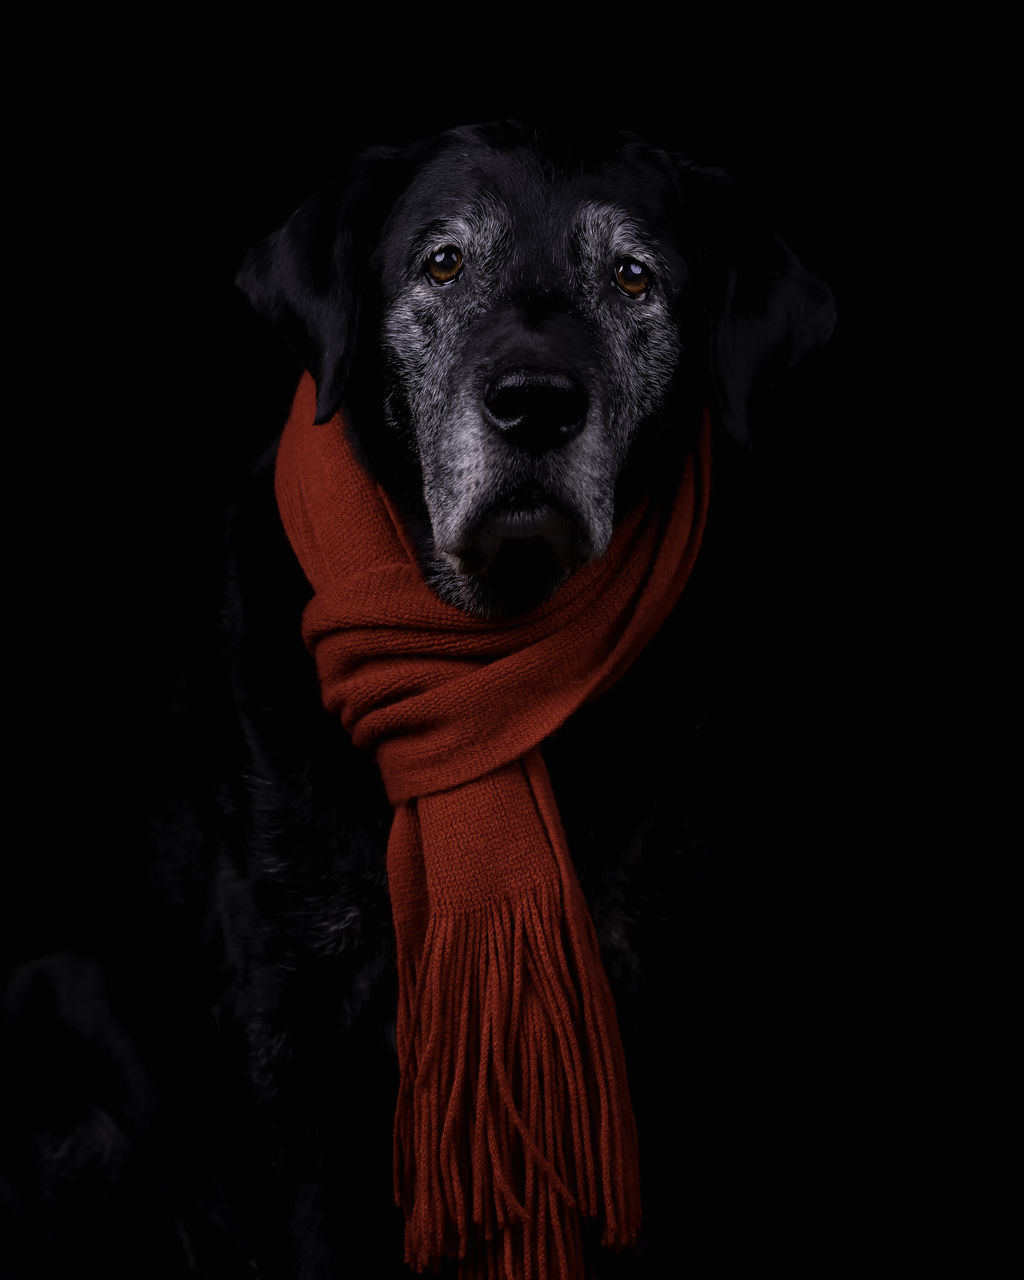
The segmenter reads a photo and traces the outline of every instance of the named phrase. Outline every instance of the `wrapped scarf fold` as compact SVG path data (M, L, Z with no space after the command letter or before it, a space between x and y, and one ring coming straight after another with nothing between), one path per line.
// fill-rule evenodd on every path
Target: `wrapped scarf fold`
M707 421L668 511L642 505L621 522L604 557L574 574L549 603L525 617L496 623L475 619L444 603L426 585L391 499L356 462L340 419L315 425L315 388L308 374L301 382L278 451L276 485L281 520L314 591L303 618L303 635L316 660L325 706L339 717L357 745L375 754L394 812L386 862L397 944L399 1088L394 1131L395 1195L406 1216L406 1260L416 1271L435 1269L445 1257L459 1257L461 1280L568 1280L582 1275L581 1221L599 1218L605 1245L619 1247L634 1242L640 1223L637 1139L613 1000L600 960L595 933L572 865L540 746L582 703L619 678L671 611L695 562L707 509L709 452Z

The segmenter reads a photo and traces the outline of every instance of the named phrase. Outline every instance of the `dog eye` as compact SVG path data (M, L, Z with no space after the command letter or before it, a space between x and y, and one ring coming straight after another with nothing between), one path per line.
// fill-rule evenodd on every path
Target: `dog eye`
M631 258L624 258L616 262L613 271L614 282L621 292L632 298L639 299L646 295L652 283L652 275L650 271L643 263Z
M425 267L428 277L436 284L447 284L453 281L461 272L463 264L463 256L460 249L453 245L446 245L434 251L428 256Z

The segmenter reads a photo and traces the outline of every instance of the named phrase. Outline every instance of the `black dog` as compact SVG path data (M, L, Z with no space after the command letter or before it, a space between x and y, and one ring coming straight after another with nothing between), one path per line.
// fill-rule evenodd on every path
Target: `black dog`
M760 378L793 363L828 336L834 319L830 292L750 217L725 179L626 138L589 152L509 126L462 129L407 150L373 152L331 193L310 202L247 259L239 281L255 306L282 329L316 379L319 420L342 408L368 469L399 501L427 578L441 597L470 613L507 617L541 604L574 569L605 551L618 510L690 447L697 411L706 404L733 441L747 442L749 406ZM267 618L287 645L304 589L268 591L262 556L239 566L239 654L257 761L252 772L261 868L295 904L278 936L300 953L276 979L271 1027L250 1016L256 1064L275 1093L283 1071L314 1108L309 1120L342 1145L365 1114L366 1085L353 1082L352 1052L339 1047L345 1029L379 1017L377 1052L385 1056L390 976L382 902L367 905L365 884L378 890L387 811L365 762L349 761L331 726L306 727L270 707L316 700L307 666L269 657ZM687 1093L652 1064L645 1021L675 1023L673 995L685 978L671 956L682 924L666 901L690 914L683 847L702 838L695 806L674 792L708 775L683 727L694 722L695 684L712 664L696 657L703 625L678 621L607 705L597 704L549 745L550 764L612 973L635 999L623 1016L631 1065L659 1087L639 1092L647 1128L648 1230L638 1255L645 1276L669 1264L658 1234L672 1227L653 1207L677 1194L652 1138L659 1110L671 1105L685 1132ZM359 1185L365 1177L347 1154L322 1186L324 1223L344 1223L350 1196L333 1184L341 1167ZM366 1209L332 1239L340 1275ZM272 699L267 684L293 668L306 687ZM375 1162L374 1141L388 1149L383 1118L355 1159ZM326 1061L335 1061L329 1114L317 1090ZM269 751L291 756L290 773L268 767ZM304 1035L336 1052L299 1050ZM301 867L321 880L314 900ZM378 1274L392 1255L379 1239Z
M715 425L711 520L697 569L672 617L623 679L545 744L545 757L617 1001L641 1143L645 1226L637 1249L618 1256L594 1247L594 1275L651 1277L764 1257L768 1236L805 1230L787 1210L785 1069L773 1064L784 1029L770 985L772 930L761 914L764 852L744 843L755 827L743 764L744 655L756 641L744 591L743 501L748 440L771 421L771 392L834 325L832 295L752 213L730 180L626 136L585 143L504 125L460 129L408 148L370 152L247 257L238 283L316 378L318 418L342 410L366 467L394 497L412 534L425 577L442 598L470 614L511 618L544 602L570 574L605 550L618 513L679 465L705 405ZM273 500L271 449L232 513L225 611L225 692L203 685L191 744L210 738L207 798L167 825L161 844L162 875L196 944L193 971L174 1002L213 1010L187 1023L206 1065L189 1077L189 1097L205 1097L182 1142L199 1141L197 1206L175 1212L185 1274L315 1279L408 1277L391 1189L391 1128L397 1081L392 933L383 858L392 813L376 770L325 712L298 626L309 589L285 539Z

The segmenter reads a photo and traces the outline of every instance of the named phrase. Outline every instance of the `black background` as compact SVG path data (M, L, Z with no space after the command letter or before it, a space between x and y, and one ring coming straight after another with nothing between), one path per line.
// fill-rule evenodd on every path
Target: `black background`
M894 647L890 565L880 556L889 483L884 460L908 429L898 398L880 385L898 292L888 179L901 125L879 100L889 69L848 31L745 32L741 55L734 32L658 34L652 17L639 11L599 33L553 35L536 15L382 16L378 23L344 21L337 32L263 30L255 48L250 33L130 32L122 55L75 54L73 34L40 80L48 110L24 104L8 250L16 343L8 426L9 593L11 794L2 955L5 970L50 950L102 950L102 933L132 913L134 890L146 882L147 824L171 747L164 725L185 658L202 637L215 601L222 511L248 464L278 428L290 366L232 286L242 254L365 145L408 140L454 123L500 116L563 115L582 129L613 122L735 173L762 198L782 236L836 291L840 320L829 349L812 363L790 433L761 442L769 619L750 647L769 687L761 749L766 790L779 798L764 856L779 859L781 883L801 901L786 917L806 921L807 961L828 1004L827 1096L841 1114L843 1185L875 1180L877 1218L849 1226L875 1236L898 1219L936 1227L917 1199L920 1166L943 1147L927 1121L931 1095L915 1041L936 997L928 957L917 950L912 924L920 856L903 841L905 818L889 806L901 789L906 729L890 696Z

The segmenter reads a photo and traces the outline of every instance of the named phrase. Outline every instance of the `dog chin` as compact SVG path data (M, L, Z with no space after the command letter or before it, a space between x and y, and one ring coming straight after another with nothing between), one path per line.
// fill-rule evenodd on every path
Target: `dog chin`
M576 519L546 502L527 507L517 505L495 508L449 547L437 547L430 575L432 584L442 599L475 616L495 619L526 614L545 604L576 569L601 551Z

